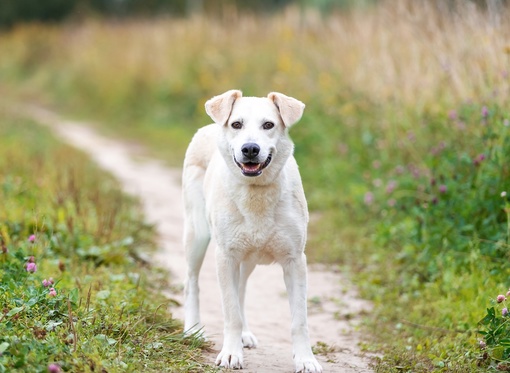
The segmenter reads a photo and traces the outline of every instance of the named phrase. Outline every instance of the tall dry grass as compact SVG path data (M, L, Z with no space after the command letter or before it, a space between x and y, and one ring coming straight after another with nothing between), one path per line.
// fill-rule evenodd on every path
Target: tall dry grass
M395 102L413 106L434 108L438 101L455 102L486 97L507 103L510 90L508 75L510 67L510 28L493 22L488 14L465 2L459 2L453 11L443 11L432 2L408 0L395 2L389 1L372 8L326 16L290 7L283 14L261 17L230 12L220 18L194 17L190 19L167 18L118 22L91 20L61 28L42 26L22 26L0 37L0 65L7 71L32 71L31 83L39 82L96 96L105 102L113 104L138 99L142 95L174 95L195 93L204 99L211 95L233 87L243 88L253 94L264 94L268 90L289 91L307 101L315 97L327 105L335 104L335 96L347 89L380 103ZM509 19L509 10L503 9L500 19Z

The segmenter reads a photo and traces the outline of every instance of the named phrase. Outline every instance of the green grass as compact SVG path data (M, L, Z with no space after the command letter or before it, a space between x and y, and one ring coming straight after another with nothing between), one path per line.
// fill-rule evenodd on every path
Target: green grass
M494 28L484 13L460 4L451 15L439 13L430 3L406 1L396 6L384 3L365 13L338 14L321 19L291 11L265 20L243 15L229 15L228 27L206 17L187 20L151 20L114 24L95 20L59 28L39 26L22 27L0 37L7 58L0 60L0 75L4 80L3 92L22 100L40 100L74 116L95 120L105 133L141 143L147 151L177 166L195 129L210 122L203 110L205 100L228 89L241 88L248 95L263 95L277 89L307 103L303 119L291 131L313 218L307 251L310 260L338 263L356 282L363 296L374 301L374 309L363 321L368 340L364 346L385 356L374 363L377 372L484 371L502 369L509 360L507 320L501 313L504 304L493 304L497 294L505 294L510 285L508 196L500 195L505 191L510 194L509 135L508 30ZM478 340L484 339L487 347L481 351Z
M84 372L101 371L116 372L165 371L200 372L212 370L200 362L200 342L193 338L183 338L181 323L171 317L172 301L161 296L161 289L169 287L165 272L155 270L140 260L141 253L154 250L152 229L142 223L141 213L136 202L123 195L112 178L97 169L86 156L56 141L44 128L1 111L0 116L0 223L0 372L46 372L50 364L58 364L63 371ZM34 272L27 271L29 263L36 266Z

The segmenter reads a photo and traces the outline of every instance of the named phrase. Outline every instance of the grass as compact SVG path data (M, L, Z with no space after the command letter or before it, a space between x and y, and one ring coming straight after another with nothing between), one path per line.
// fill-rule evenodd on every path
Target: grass
M153 251L152 230L141 222L141 213L134 201L121 194L119 187L109 176L100 171L82 154L54 140L46 130L35 124L0 111L0 199L2 203L0 217L0 372L45 372L52 368L60 371L157 372L167 370L187 372L213 371L200 362L200 342L192 337L183 338L181 323L170 316L172 302L159 294L163 286L168 286L164 273L156 271L139 260L140 251Z
M448 10L435 1L383 2L373 8L324 16L291 8L280 14L264 18L225 11L223 18L157 19L116 22L93 20L58 27L35 25L21 27L0 36L0 72L4 91L23 99L37 99L72 114L104 123L103 132L139 142L172 165L180 164L187 142L197 128L210 122L203 110L205 100L228 89L239 88L249 95L263 95L274 89L299 98L307 104L304 118L291 132L313 217L307 254L312 260L339 263L355 280L364 296L373 300L375 308L365 322L367 330L378 330L364 347L382 352L385 357L375 362L377 372L481 371L501 369L508 363L506 320L494 299L508 290L508 198L501 193L509 191L509 148L510 50L508 29L498 26L497 18L465 2L454 2ZM508 19L508 8L500 10L501 19ZM482 351L478 345L481 338L487 346Z

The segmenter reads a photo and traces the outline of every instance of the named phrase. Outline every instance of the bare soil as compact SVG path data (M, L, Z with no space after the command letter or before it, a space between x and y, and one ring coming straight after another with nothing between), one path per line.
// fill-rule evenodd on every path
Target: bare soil
M143 157L132 147L122 141L101 136L87 124L64 120L54 113L40 107L23 107L22 113L49 127L66 142L86 152L92 159L118 179L126 192L136 197L141 201L147 221L155 225L159 238L160 251L152 258L154 263L169 270L174 282L181 283L184 278L186 265L182 246L183 212L181 197L181 171L164 166L160 161ZM357 327L361 312L370 312L370 303L359 299L353 285L333 267L312 264L309 268L309 328L313 346L319 342L317 358L326 372L371 372L368 357L361 353L359 343L361 339ZM246 312L251 329L260 342L258 348L245 351L245 372L293 372L293 367L290 328L290 313L281 268L277 265L257 267L250 278L247 291ZM201 314L207 336L213 345L213 351L205 353L205 358L213 364L217 353L221 350L223 321L218 284L215 271L214 246L209 248L201 273L200 288ZM182 319L183 315L182 307L173 307L172 311L175 317ZM171 297L182 303L182 294L171 293Z

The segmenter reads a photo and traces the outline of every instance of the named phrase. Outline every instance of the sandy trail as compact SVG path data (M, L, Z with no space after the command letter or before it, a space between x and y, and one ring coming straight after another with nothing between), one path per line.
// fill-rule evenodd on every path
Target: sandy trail
M148 222L156 225L161 249L154 258L154 263L168 269L174 277L174 282L180 282L184 279L186 264L181 242L183 208L181 200L180 170L166 167L160 161L136 157L131 148L123 142L101 136L85 124L64 120L54 113L39 107L24 107L22 113L49 127L66 142L84 151L103 168L113 174L120 182L126 192L140 199ZM361 354L358 346L359 336L355 331L359 312L371 309L368 303L357 298L353 286L338 273L323 266L311 266L309 270L309 328L313 346L319 341L326 343L333 351L316 356L326 372L370 372L368 359ZM290 313L281 268L277 265L267 266L258 266L249 280L247 293L246 312L251 329L259 341L259 348L245 351L246 373L293 372L293 367L290 328ZM215 351L206 354L205 358L213 364L217 353L221 347L223 319L215 270L214 247L210 247L201 272L200 283L201 314L207 335L214 344ZM173 310L174 316L182 319L183 311L181 307ZM172 297L182 302L182 294L172 294Z

